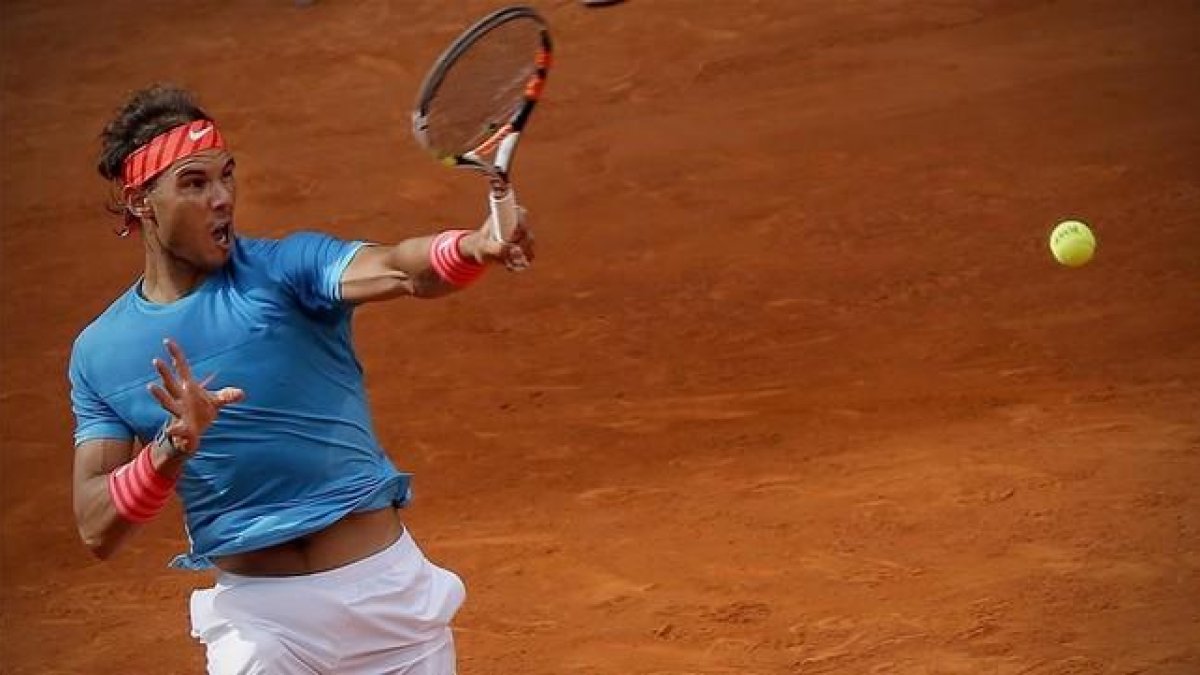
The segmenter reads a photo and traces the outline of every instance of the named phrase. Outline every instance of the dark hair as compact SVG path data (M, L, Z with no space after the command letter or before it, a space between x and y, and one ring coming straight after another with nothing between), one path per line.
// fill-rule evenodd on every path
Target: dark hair
M101 148L97 169L101 176L109 180L119 180L122 176L124 161L132 152L163 132L182 124L202 119L212 121L211 117L198 106L192 94L186 90L170 84L156 84L134 93L106 126L100 136Z
M177 126L200 119L212 121L211 117L197 105L192 94L186 90L170 84L155 84L134 93L106 126L100 135L101 147L97 168L98 172L113 185L107 209L111 214L123 216L124 226L114 231L124 237L138 224L138 220L123 206L116 182L122 180L124 161L133 152L160 134Z

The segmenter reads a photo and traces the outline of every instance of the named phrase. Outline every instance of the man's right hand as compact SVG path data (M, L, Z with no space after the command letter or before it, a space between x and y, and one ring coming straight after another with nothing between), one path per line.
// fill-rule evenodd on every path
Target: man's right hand
M181 348L173 340L167 339L164 344L171 357L170 367L160 359L154 359L153 364L162 382L149 385L149 391L166 411L173 415L164 430L175 449L189 456L199 451L202 436L215 420L222 407L244 400L245 394L241 388L227 387L214 392L206 389L207 380L197 381Z

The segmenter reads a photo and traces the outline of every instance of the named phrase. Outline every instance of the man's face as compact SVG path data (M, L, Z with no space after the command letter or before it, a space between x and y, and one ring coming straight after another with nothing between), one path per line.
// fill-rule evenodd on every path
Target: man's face
M228 260L233 242L233 217L235 202L234 159L225 149L209 149L178 160L161 174L146 197L152 208L157 226L158 239L169 254L201 270L210 271L220 268Z

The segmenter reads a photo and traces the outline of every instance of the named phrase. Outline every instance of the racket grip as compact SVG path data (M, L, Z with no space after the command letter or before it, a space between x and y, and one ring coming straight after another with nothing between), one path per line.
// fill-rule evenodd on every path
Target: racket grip
M518 206L515 195L515 190L510 186L504 195L498 197L494 192L489 195L490 208L491 212L490 226L492 238L497 241L509 241L517 227L519 219Z

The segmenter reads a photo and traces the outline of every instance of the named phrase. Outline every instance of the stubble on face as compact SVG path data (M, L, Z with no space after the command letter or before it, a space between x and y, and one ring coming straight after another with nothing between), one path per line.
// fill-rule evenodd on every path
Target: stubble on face
M224 149L213 149L179 160L160 176L150 195L156 219L158 240L164 253L174 261L203 272L210 272L221 267L228 260L234 240L233 216L236 197L233 174L235 166L232 155Z

